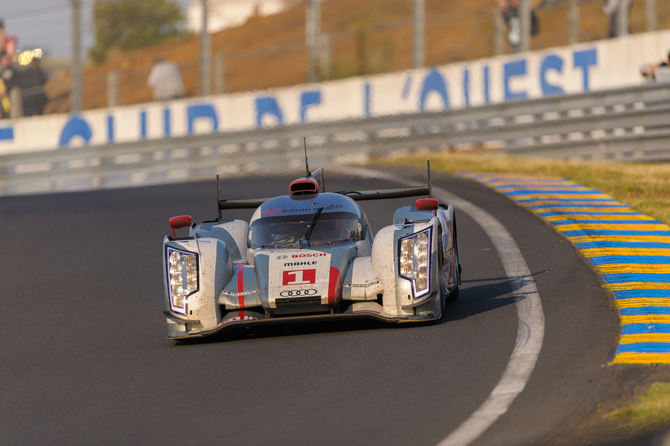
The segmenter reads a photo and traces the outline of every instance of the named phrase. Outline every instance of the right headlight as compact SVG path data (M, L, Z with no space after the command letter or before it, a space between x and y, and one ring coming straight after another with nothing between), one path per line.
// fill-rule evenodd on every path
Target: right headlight
M172 310L182 314L186 314L186 297L198 290L198 269L197 254L168 247L167 250L168 287L170 295L170 305Z
M430 227L422 231L400 239L399 271L400 276L404 278L412 281L414 296L415 299L429 292L430 259L431 249L431 238L432 232Z

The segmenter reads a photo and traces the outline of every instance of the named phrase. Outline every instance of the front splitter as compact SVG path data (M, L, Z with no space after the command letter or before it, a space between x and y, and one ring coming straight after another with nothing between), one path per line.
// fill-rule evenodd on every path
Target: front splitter
M371 309L361 309L342 313L278 317L266 318L263 314L250 310L235 311L227 313L225 319L215 327L209 329L193 330L180 333L176 336L168 336L168 339L185 339L211 336L233 328L258 327L278 325L299 324L318 322L353 320L375 320L391 324L432 321L439 319L439 315L429 314L397 317L388 315L382 312Z

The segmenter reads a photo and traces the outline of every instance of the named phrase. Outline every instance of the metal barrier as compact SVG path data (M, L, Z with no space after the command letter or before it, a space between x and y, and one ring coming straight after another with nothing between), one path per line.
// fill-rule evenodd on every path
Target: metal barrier
M200 135L137 142L6 155L0 157L0 195L7 195L122 187L208 179L217 174L232 176L254 171L299 170L302 165L302 138L307 137L311 164L364 163L370 156L426 148L430 150L447 149L465 150L474 146L501 148L513 154L545 157L634 161L670 160L670 83L656 83L633 87L504 103L447 111L387 116L356 120L295 125L256 130Z

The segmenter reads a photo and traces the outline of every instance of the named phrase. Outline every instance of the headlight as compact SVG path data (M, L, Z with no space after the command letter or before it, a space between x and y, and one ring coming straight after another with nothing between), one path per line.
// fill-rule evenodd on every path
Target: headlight
M170 296L170 304L172 310L179 313L186 314L186 307L185 298L198 290L198 277L197 254L168 247L167 251L168 265L168 285Z
M415 299L429 292L430 257L431 247L431 229L430 227L422 231L400 239L400 249L399 264L400 276L412 281L414 294Z

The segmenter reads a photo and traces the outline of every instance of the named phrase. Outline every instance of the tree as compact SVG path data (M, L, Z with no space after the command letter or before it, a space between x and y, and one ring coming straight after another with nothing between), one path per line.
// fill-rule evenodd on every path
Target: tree
M174 0L95 0L93 15L96 43L89 51L89 55L94 62L98 63L105 60L108 49L115 46L126 51L153 45L182 34L180 26L184 19L181 9Z

